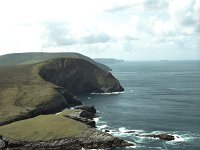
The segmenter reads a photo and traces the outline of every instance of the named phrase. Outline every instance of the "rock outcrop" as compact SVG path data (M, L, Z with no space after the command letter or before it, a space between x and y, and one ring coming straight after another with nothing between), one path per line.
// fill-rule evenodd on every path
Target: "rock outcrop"
M67 109L63 111L59 114L65 117L67 117L81 122L91 126L92 127L96 127L95 121L93 120L92 120L95 116L96 115L86 110L76 109Z
M79 109L87 111L93 114L94 116L96 114L96 110L94 106L87 106L83 105L79 105L74 107L75 109Z
M102 149L113 148L122 147L133 146L133 144L131 144L121 139L110 136L112 135L96 132L92 132L91 136L90 137L78 138L72 138L56 140L49 141L35 142L20 141L5 139L7 138L1 139L0 140L0 149L2 150L6 149L13 150L58 150L79 150L83 148L88 149Z

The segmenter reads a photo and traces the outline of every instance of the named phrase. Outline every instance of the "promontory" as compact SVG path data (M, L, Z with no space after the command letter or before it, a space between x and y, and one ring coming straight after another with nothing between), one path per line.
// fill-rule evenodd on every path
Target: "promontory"
M55 54L25 53L27 54L13 54L2 56L0 56L0 111L0 149L76 149L87 148L91 149L98 148L106 148L130 146L131 144L121 139L111 136L113 135L96 130L94 121L92 119L95 115L96 109L92 107L83 106L82 102L76 97L76 94L115 92L123 91L123 89L119 82L109 71L109 67L96 62L82 55L78 54ZM70 107L79 105L76 110L71 110ZM26 59L22 57L26 55ZM61 112L60 115L56 113Z

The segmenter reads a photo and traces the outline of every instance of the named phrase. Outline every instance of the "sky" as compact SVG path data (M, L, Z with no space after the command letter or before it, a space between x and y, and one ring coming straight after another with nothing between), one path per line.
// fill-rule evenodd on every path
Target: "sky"
M158 60L162 59L175 60L200 60L200 0L72 0L0 0L0 55L11 53L30 52L77 52L93 58L114 58L128 60Z

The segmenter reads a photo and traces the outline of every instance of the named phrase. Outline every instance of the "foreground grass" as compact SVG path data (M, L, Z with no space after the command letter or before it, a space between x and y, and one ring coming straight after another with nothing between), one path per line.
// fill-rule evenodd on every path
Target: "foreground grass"
M86 125L82 123L69 118L67 118L61 115L41 115L34 118L15 122L7 125L3 126L0 127L0 135L1 135L8 138L13 140L28 141L43 141L56 140L73 137L74 138L78 137L77 138L89 135L89 132L90 128Z

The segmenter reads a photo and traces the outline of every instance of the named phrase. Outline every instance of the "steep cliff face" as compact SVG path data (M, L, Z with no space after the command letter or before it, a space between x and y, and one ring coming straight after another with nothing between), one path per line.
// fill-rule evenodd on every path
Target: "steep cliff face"
M109 72L102 69L91 63L87 61L82 59L66 58L57 58L59 59L54 59L47 61L43 63L42 64L39 71L39 75L45 80L59 86L63 87L73 93L90 93L95 92L99 93L112 92L117 92L122 91L124 90L117 79Z

